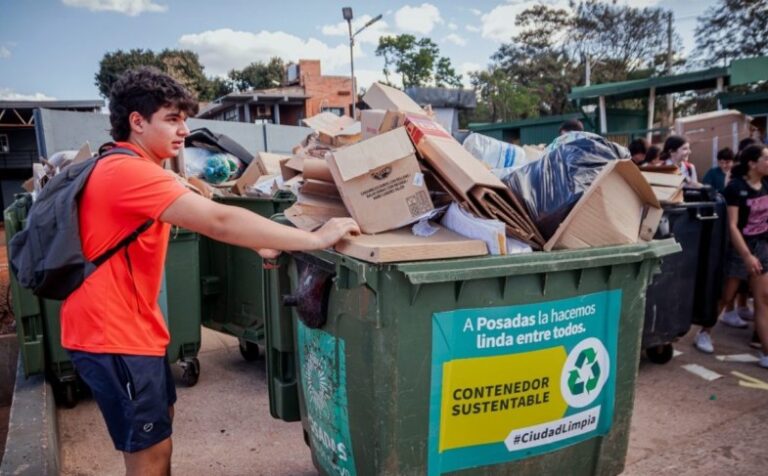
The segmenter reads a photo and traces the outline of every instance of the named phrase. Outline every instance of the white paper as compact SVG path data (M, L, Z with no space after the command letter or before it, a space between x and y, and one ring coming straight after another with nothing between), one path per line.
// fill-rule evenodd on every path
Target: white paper
M690 364L686 365L683 365L682 368L708 381L713 381L723 377L723 375L717 373L711 370L697 364Z
M751 363L755 363L759 361L759 358L754 355L745 353L745 354L719 355L715 356L718 361L728 362Z
M475 216L461 208L457 203L452 203L443 217L441 224L450 230L468 238L481 240L485 242L491 255L502 255L532 252L531 247L527 244L506 236L506 227L501 221L497 220L481 218Z

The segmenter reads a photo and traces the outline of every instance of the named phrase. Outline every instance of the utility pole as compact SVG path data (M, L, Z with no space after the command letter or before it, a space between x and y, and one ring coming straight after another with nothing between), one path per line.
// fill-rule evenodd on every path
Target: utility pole
M673 13L670 9L667 16L668 21L667 36L667 52L666 71L666 75L672 75L673 51ZM672 94L666 94L668 124L671 128L674 122L674 107Z
M353 33L352 28L353 11L351 7L343 7L342 12L343 18L348 22L349 35L350 57L352 92L352 118L356 118L356 100L357 102L356 93L357 90L356 85L356 79L354 73L354 56L353 52L354 48L354 38L369 26L382 19L383 14L380 14L370 20L363 26Z

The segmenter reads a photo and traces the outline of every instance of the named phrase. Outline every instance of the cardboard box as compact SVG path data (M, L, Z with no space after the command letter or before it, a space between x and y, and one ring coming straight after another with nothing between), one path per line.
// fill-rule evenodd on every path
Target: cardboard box
M631 160L617 160L606 165L589 188L551 238L544 246L544 250L571 249L615 245L632 244L641 241L649 241L653 238L662 216L662 209L651 187L642 174Z
M699 179L712 167L716 166L716 156L718 151L725 147L729 147L736 152L740 140L750 136L751 128L751 118L737 110L721 110L680 118L675 121L675 132L686 137L690 142L692 151L689 160L696 168Z
M245 196L247 188L251 186L257 182L259 178L265 175L268 175L268 170L261 157L261 153L257 153L249 165L246 168L241 175L235 182L232 191L238 195Z
M328 164L345 205L364 233L377 233L401 227L416 221L434 208L412 145L405 130L401 128L372 138L360 143L337 150L329 155Z
M335 217L349 217L350 215L341 200L326 197L316 196L311 196L300 194L296 203L284 211L285 217L295 226L300 229L307 231L313 231L319 228L329 220Z
M320 140L326 144L338 147L358 142L360 141L362 136L360 123L348 116L338 116L329 112L323 112L310 118L303 119L303 123L317 132Z
M387 111L380 109L372 109L370 110L365 110L361 111L362 140L365 140L379 134L380 128Z
M466 238L439 225L431 223L430 225L438 228L437 232L430 236L424 237L414 235L409 227L376 235L361 235L343 239L335 247L336 251L368 262L379 263L444 259L488 255L488 250L484 241Z
M674 174L644 171L641 170L642 175L646 178L654 193L659 202L668 203L681 203L684 199L683 184L684 186L684 176L680 174Z
M365 103L373 109L379 109L387 111L397 111L407 113L425 114L424 110L404 92L395 88L378 83L373 83L362 98Z
M502 221L506 226L508 235L540 248L544 243L543 239L520 202L514 197L506 186L438 124L423 115L405 114L406 129L417 149L426 162L433 178L458 202L477 216Z

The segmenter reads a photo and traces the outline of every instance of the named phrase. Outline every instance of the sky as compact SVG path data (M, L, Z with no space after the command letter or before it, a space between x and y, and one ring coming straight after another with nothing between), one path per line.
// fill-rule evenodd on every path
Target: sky
M208 76L223 76L232 68L240 69L254 61L266 61L274 55L286 60L321 59L323 74L349 75L349 54L348 31L341 12L342 6L353 6L353 29L379 14L384 17L356 37L355 68L358 85L363 88L382 77L383 59L374 55L379 36L405 33L429 37L437 43L443 56L449 57L458 73L483 69L490 61L490 56L515 33L514 18L523 10L538 3L567 8L568 0L550 0L398 1L394 1L190 0L0 0L0 99L60 99L100 99L94 80L100 59L108 52L138 48L160 51L166 48L192 50L198 54ZM718 0L617 0L618 3L639 7L653 6L673 10L676 32L682 37L685 55L693 50L696 19Z

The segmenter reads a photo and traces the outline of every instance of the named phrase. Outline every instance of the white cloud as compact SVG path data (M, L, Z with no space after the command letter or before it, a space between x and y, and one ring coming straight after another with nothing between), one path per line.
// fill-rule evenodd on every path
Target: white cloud
M474 15L476 16L480 16L484 13L481 10L472 8L468 10Z
M458 25L456 23L452 22L451 22L447 24L447 26L450 30L455 31L458 29Z
M525 10L533 6L542 4L555 8L570 9L567 0L511 0L511 2L506 4L496 6L488 13L481 16L482 24L482 37L502 42L507 42L520 31L519 27L515 25L516 18Z
M476 63L470 62L466 62L461 64L458 68L458 72L462 75L462 82L465 88L472 88L469 73L482 70L484 69L483 65Z
M619 0L618 3L635 8L639 8L654 7L658 6L661 0Z
M356 42L373 44L377 45L381 36L395 36L394 32L390 30L386 21L382 19L371 25L355 37ZM346 20L333 25L324 25L321 29L322 34L329 36L340 36L348 39L349 31ZM371 15L365 14L358 18L353 18L352 23L352 27L353 33L372 19Z
M355 73L357 84L358 90L363 89L367 90L375 82L379 81L383 82L385 78L382 70L365 69L357 70L356 68Z
M467 42L464 38L456 34L452 33L443 38L443 41L446 42L452 43L459 46L464 46L468 43Z
M62 0L65 5L74 7L87 8L88 10L96 12L101 11L107 11L121 13L130 16L136 16L145 12L164 12L168 10L168 6L155 3L151 0Z
M473 25L466 25L466 30L470 32L477 33L481 31L481 28Z
M314 38L305 39L280 31L273 32L263 31L256 33L226 29L218 29L195 34L184 34L178 41L181 47L192 50L198 54L202 63L210 74L222 76L234 68L241 68L255 61L266 61L275 56L280 57L287 61L295 61L299 59L319 59L324 72L335 70L335 68L348 65L349 59L349 46L345 43L332 47ZM355 51L355 58L366 57L358 44Z
M24 94L18 93L9 88L0 87L0 100L8 100L23 101L27 100L31 101L54 100L57 99L47 95L43 93L37 92L33 94Z
M0 59L4 59L9 58L11 57L11 53L10 49L4 46L0 46Z
M430 33L436 24L440 24L444 22L437 7L428 3L424 3L420 6L415 7L408 5L404 6L395 12L395 22L398 28L407 32L418 33L424 35Z

